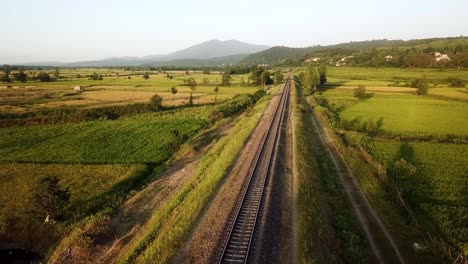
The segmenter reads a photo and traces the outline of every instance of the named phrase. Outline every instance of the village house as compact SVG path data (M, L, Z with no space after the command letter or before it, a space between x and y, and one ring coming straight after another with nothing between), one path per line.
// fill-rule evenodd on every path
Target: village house
M320 58L318 57L311 57L313 58L309 58L304 61L306 62L316 62L320 61Z
M437 62L444 61L449 61L451 60L449 56L447 54L443 54L439 52L436 52L434 53L435 59Z
M74 86L73 90L79 92L80 92L80 93L85 91L85 87L83 86Z

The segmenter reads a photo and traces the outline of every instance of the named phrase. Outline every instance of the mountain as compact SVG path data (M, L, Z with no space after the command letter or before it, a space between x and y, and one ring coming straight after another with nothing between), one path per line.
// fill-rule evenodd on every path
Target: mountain
M184 59L206 59L218 57L223 57L231 55L240 54L250 54L259 52L265 50L269 48L268 46L245 43L235 40L228 40L224 41L216 40L210 40L188 48L175 52L168 54L165 60Z
M52 62L26 63L27 66L34 66L38 65L43 66L87 67L123 66L136 66L147 65L162 66L166 65L171 66L219 66L227 64L235 64L239 63L250 54L262 51L269 48L268 46L251 44L233 40L219 41L221 40L211 40L165 55L149 55L141 57L113 57L100 60L81 61L68 63Z

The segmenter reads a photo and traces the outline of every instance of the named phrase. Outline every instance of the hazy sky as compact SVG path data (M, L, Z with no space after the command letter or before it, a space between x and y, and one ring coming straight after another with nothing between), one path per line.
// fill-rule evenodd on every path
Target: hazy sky
M138 56L169 53L211 39L234 39L255 44L278 45L301 47L317 44L324 45L352 41L376 39L405 39L468 35L468 0L389 0L385 1L371 0L289 0L285 1L259 0L202 0L190 1L174 0L170 1L150 0L0 0L0 15L2 23L0 34L0 63L15 63L39 61L75 61L97 59L115 56Z

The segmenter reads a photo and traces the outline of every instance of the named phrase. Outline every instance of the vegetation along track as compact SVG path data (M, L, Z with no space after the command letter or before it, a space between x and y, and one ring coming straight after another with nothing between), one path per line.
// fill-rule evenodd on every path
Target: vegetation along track
M278 135L283 121L290 89L290 78L288 78L282 87L281 98L276 107L273 119L263 137L255 158L251 166L248 185L243 195L227 240L225 242L223 252L218 263L245 263L249 256L249 252L264 192L265 183L271 168L273 153L278 140Z

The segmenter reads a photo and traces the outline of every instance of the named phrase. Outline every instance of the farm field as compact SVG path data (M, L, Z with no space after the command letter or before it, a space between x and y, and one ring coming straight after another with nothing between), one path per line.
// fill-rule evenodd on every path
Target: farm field
M191 89L182 82L188 78L194 78L198 84L194 94L194 104L200 104L215 102L214 88L218 83L219 91L216 96L218 100L224 100L232 98L235 94L252 93L258 90L258 87L240 85L241 81L247 82L248 75L232 75L231 86L227 87L219 85L222 77L220 73L203 74L195 72L188 74L181 71L168 71L163 73L151 72L147 81L142 76L144 72L124 72L120 70L88 69L79 69L74 71L62 70L61 79L53 82L46 82L32 81L25 83L16 83L12 84L13 89L7 89L7 85L0 85L0 112L11 112L32 111L45 108L72 107L90 108L106 105L115 105L139 102L147 102L156 93L163 97L163 105L167 106L187 104ZM91 80L85 76L95 73L103 75L103 80ZM81 92L72 91L74 86L83 86L85 90ZM171 94L170 89L175 86L177 90L177 94ZM76 78L77 73L84 77ZM54 71L45 71L52 75ZM39 71L30 72L37 75ZM168 74L173 78L167 78Z
M0 200L0 242L9 241L8 247L28 248L44 256L77 225L93 224L94 219L103 219L120 204L162 173L173 156L180 149L190 150L200 133L216 125L218 120L223 120L241 113L263 95L245 96L259 91L258 87L240 87L238 83L243 76L233 76L230 87L219 86L219 91L215 96L214 87L222 75L178 72L166 72L172 76L172 80L159 73L153 73L148 80L136 75L115 77L105 76L102 81L73 78L77 74L93 73L94 69L81 69L64 76L58 81L49 83L31 82L23 84L13 83L13 90L0 85L0 111L3 121L13 122L38 118L51 121L12 125L0 128L0 190L3 194ZM57 225L44 224L45 214L33 206L36 197L35 190L42 179L56 177L61 188L68 190L70 197L66 206L57 217ZM194 77L198 84L194 94L194 106L187 105L191 90L182 84L185 78ZM156 93L163 97L162 109L151 108L150 99ZM84 93L72 91L74 85L86 86ZM109 75L111 70L96 70L98 74ZM174 85L179 91L174 95L169 91ZM49 236L48 240L43 239L45 233ZM102 116L93 114L97 113L106 113ZM117 114L111 117L109 113Z
M421 223L434 233L466 253L468 237L466 226L468 212L466 190L468 183L468 145L462 140L468 136L468 113L467 88L450 88L442 82L453 76L466 80L468 76L464 71L457 70L405 69L392 69L336 68L328 68L333 84L319 91L321 95L327 100L329 106L334 106L341 120L358 122L375 121L383 117L383 124L378 132L366 141L365 146L375 159L386 163L391 173L393 163L401 158L415 166L417 172L398 183L404 191L404 197L414 210ZM428 95L424 96L417 95L414 88L387 86L394 83L392 76L399 76L400 80L409 80L420 77L422 73L426 75L430 82L436 80L440 81L437 87L430 86ZM358 99L353 96L353 90L359 84L366 85L367 98ZM358 142L348 136L354 133L363 136L368 132L344 131L348 142ZM448 143L442 139L452 137L460 139L457 144ZM333 87L334 78L343 82ZM342 122L337 125L339 129L343 129ZM346 130L355 130L346 126Z
M430 97L423 97L407 93L406 89L412 88L398 88L390 87L373 89L373 87L366 88L373 96L368 99L364 100L359 100L354 97L352 89L342 88L328 89L322 93L330 102L346 107L341 113L341 117L348 120L359 119L364 120L376 120L382 117L384 118L383 130L397 134L436 134L441 135L452 134L462 136L468 136L468 103L464 102L446 100ZM443 88L440 94L445 94L447 89L454 89L452 88Z
M468 207L467 203L468 195L466 188L468 184L468 145L464 144L446 144L421 142L409 143L403 143L394 141L390 142L375 140L369 147L373 154L378 157L383 157L390 162L403 158L416 166L417 170L415 175L407 178L401 183L407 197L417 213L432 221L448 240L466 250L468 250L468 228L466 224L468 221Z
M387 86L396 82L399 82L402 86L413 79L425 76L433 86L440 87L448 87L447 81L448 77L454 77L459 78L465 81L468 81L468 73L466 69L441 69L419 68L373 68L351 67L328 67L328 85L338 85L353 86L358 85L381 86Z

